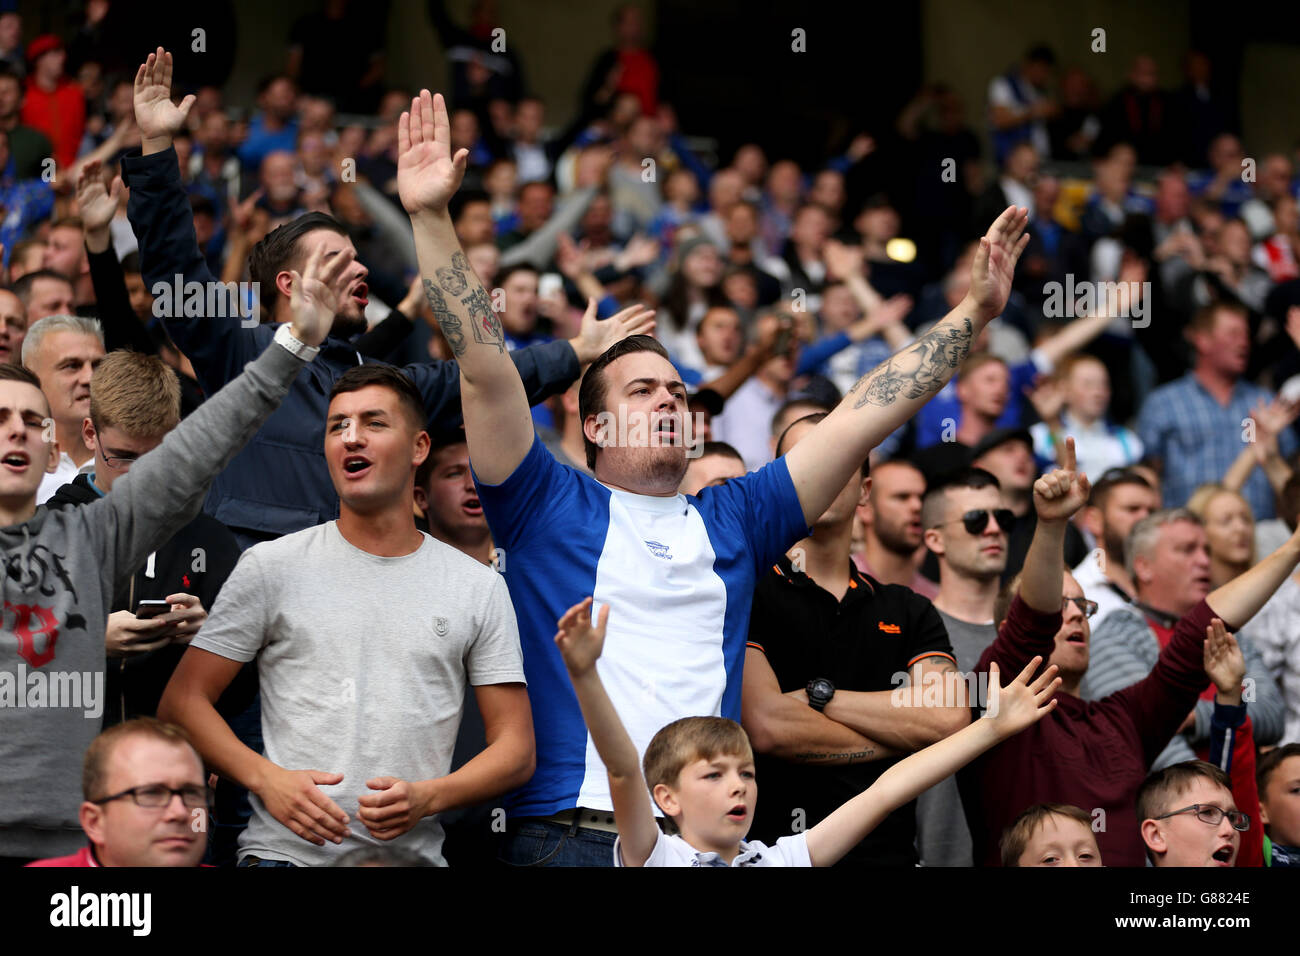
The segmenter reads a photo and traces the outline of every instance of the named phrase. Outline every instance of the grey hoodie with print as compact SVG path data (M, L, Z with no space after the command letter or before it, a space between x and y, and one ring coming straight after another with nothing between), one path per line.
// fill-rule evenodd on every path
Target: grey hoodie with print
M0 623L0 857L49 857L73 853L86 843L78 822L83 754L100 729L104 703L105 627L115 587L197 514L211 481L275 410L305 363L274 342L234 379L167 435L159 447L145 455L115 482L112 493L84 507L53 512L42 505L28 522L0 529L2 619Z

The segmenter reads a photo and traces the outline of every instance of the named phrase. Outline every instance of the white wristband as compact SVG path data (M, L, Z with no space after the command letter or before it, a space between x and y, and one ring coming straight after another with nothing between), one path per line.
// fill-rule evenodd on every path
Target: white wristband
M293 335L290 324L285 323L280 325L275 334L274 341L296 356L308 362L312 361L320 351L319 347L308 345Z

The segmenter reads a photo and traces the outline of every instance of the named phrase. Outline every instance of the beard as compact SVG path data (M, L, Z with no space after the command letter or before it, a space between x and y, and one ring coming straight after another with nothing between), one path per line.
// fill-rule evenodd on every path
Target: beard
M895 527L880 521L877 513L877 520L873 526L874 534L885 549L900 556L911 556L916 552L921 543L920 537L914 541L910 540L904 527Z
M346 339L365 332L368 328L368 323L363 315L351 316L336 312L331 326L330 335L336 337Z
M628 477L637 488L652 489L677 488L685 476L687 464L684 447L661 446L636 449L636 453L628 463Z

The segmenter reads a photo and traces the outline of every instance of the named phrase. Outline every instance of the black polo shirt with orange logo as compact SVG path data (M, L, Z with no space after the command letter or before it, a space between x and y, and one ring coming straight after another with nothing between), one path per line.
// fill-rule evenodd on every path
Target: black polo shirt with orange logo
M929 601L905 586L883 584L850 566L850 586L841 602L794 567L785 555L755 588L748 644L765 654L783 693L803 689L812 679L827 678L840 691L893 691L915 662L938 654L952 658L952 648L940 616ZM758 797L754 822L749 838L769 843L790 833L793 825L810 828L869 786L901 757L839 766L817 766L756 754ZM916 864L914 801L892 813L843 860L841 865L904 866Z

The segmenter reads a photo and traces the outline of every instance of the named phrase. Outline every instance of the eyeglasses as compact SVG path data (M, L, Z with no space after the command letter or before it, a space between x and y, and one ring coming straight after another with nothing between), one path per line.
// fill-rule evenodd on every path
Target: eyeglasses
M179 788L171 788L160 785L147 785L128 789L117 794L89 802L103 804L128 796L140 807L157 809L169 805L173 795L179 795L186 808L206 808L210 802L210 791L206 786L190 785Z
M1067 611L1070 603L1072 603L1083 613L1085 617L1090 618L1096 614L1100 606L1097 602L1078 597L1063 597L1062 604L1062 612Z
M1161 819L1189 812L1194 812L1199 820L1212 826L1218 826L1225 817L1229 820L1235 830L1242 831L1248 831L1250 826L1250 819L1247 813L1236 810L1230 810L1226 811L1214 805L1207 805L1195 804L1160 816L1153 819Z
M1001 532L1008 533L1015 519L1013 512L1009 509L977 509L966 512L959 518L932 526L936 528L959 521L963 523L967 532L972 535L982 534L988 527L988 518L992 516Z
M116 471L125 469L132 463L139 459L139 455L122 456L110 457L105 454L97 433L95 440L98 451L108 467Z

